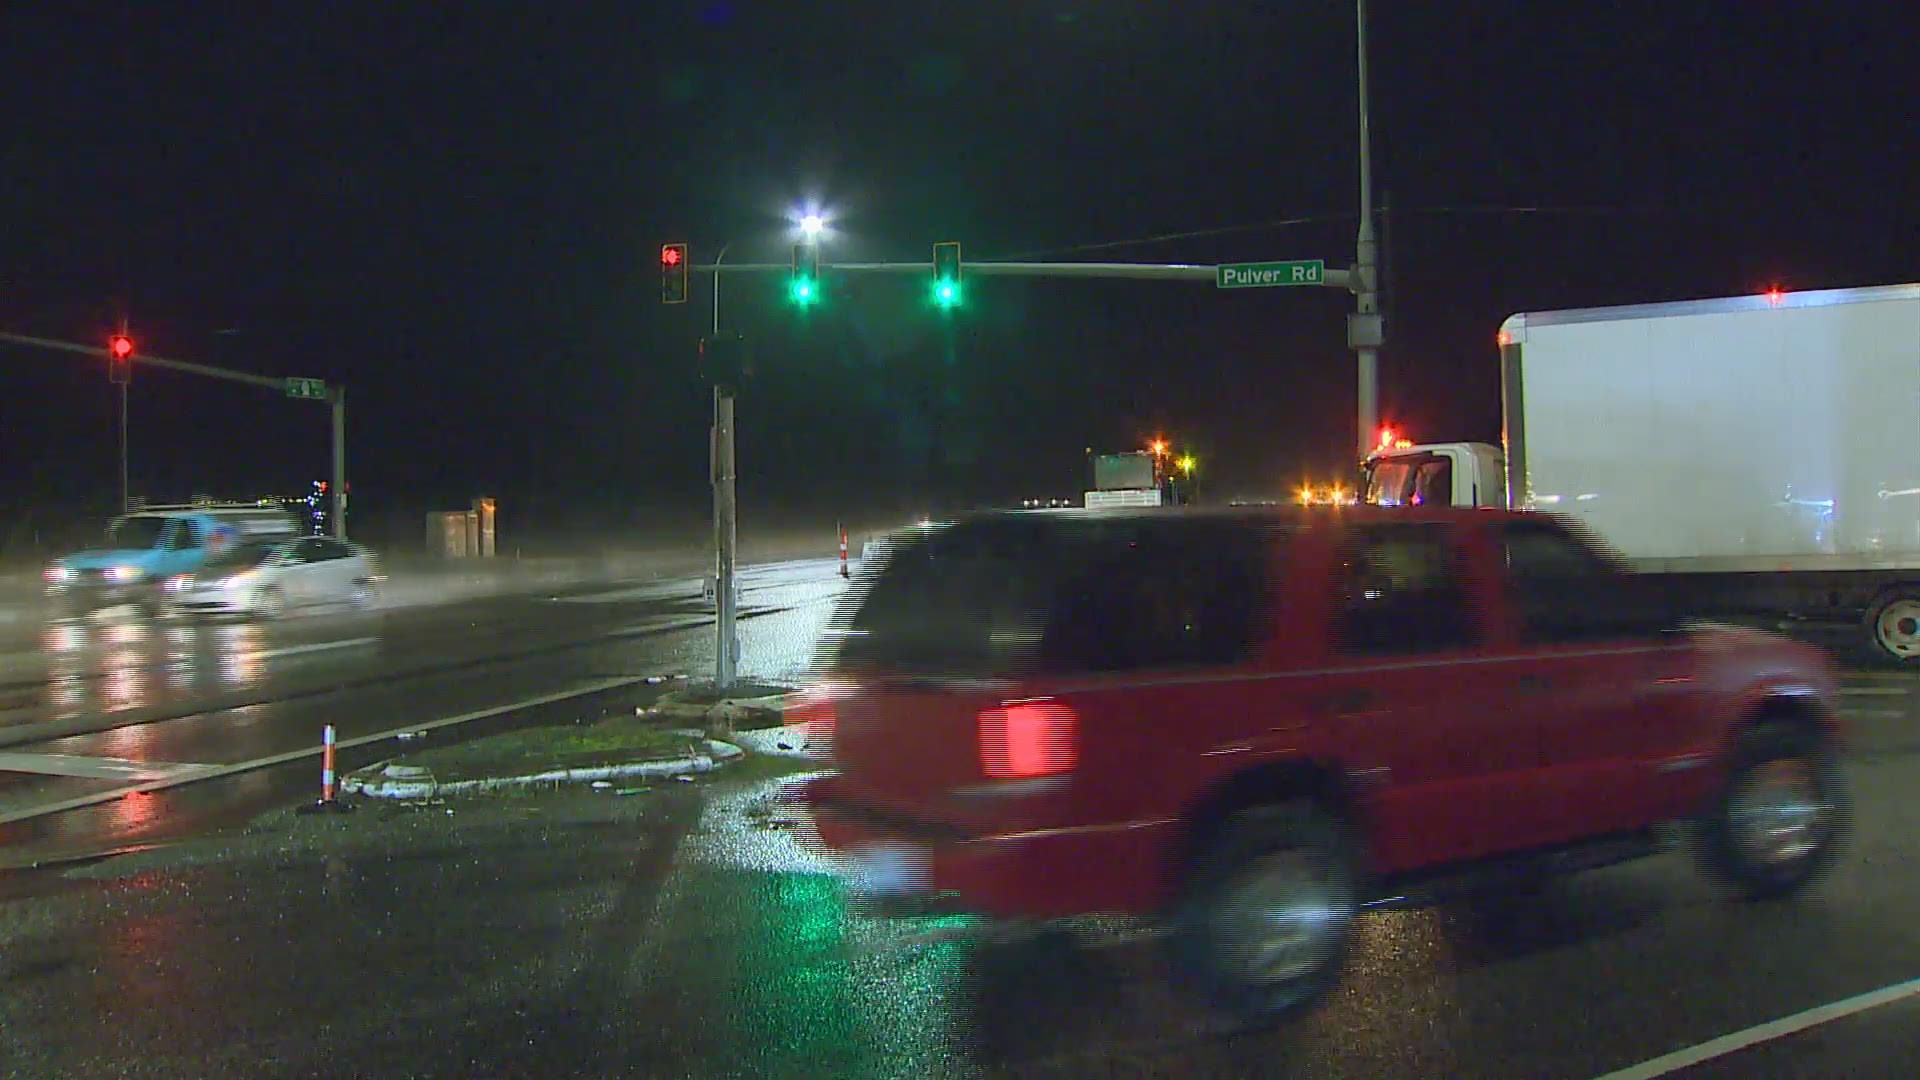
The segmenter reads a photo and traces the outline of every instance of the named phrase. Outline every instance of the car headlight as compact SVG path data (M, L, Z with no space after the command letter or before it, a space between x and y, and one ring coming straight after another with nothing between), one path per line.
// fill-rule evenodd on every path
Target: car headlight
M113 580L124 583L138 580L143 574L139 567L128 565L120 565L112 568L110 574Z
M193 586L193 577L189 574L182 574L168 579L166 586L170 591L177 593L188 591Z
M258 571L250 570L235 574L226 580L226 587L233 590L243 589L251 585L258 578Z
M58 564L47 567L44 574L46 581L51 584L64 584L71 580L73 573L68 567Z

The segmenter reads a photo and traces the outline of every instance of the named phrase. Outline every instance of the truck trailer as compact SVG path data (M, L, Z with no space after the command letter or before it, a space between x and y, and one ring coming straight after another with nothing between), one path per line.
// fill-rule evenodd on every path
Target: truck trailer
M1432 502L1554 511L1582 522L1640 572L1660 576L1684 605L1706 614L1854 623L1869 654L1892 663L1920 666L1920 312L1920 283L1516 314L1504 321L1498 336L1503 409L1502 445L1447 443L1383 446L1364 461L1367 501L1384 505Z
M1156 457L1153 453L1143 451L1098 455L1092 458L1093 489L1086 492L1084 505L1089 508L1161 506L1165 500Z

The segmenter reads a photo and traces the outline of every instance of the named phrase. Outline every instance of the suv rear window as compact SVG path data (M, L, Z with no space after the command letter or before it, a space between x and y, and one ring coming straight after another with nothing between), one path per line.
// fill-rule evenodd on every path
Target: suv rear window
M838 660L904 672L966 676L1087 673L1234 663L1246 657L1267 624L1270 570L1279 523L1254 519L1035 518L992 519L955 526L898 546L842 633Z

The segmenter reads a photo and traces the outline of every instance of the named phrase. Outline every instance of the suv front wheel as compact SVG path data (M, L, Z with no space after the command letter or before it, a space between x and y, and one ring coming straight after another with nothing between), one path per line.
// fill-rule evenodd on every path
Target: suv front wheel
M1356 868L1347 830L1339 819L1311 801L1245 808L1233 816L1198 855L1175 914L1172 945L1177 960L1213 1004L1248 1022L1266 1021L1314 1001L1334 983L1343 965L1356 894Z
M1696 836L1704 868L1749 899L1782 896L1799 889L1829 864L1837 853L1849 815L1845 787L1829 741L1819 732L1802 726L1764 725L1745 734L1737 744L1725 784L1696 825Z

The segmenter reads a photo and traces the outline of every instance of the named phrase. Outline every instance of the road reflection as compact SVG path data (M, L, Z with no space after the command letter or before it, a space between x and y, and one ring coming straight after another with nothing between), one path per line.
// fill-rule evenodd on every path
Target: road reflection
M275 656L310 655L317 651L312 645L272 648L266 627L259 624L171 619L153 622L113 611L47 622L40 641L46 679L40 697L46 719L65 719L83 715L124 713L207 694L228 694L254 687L273 674Z

